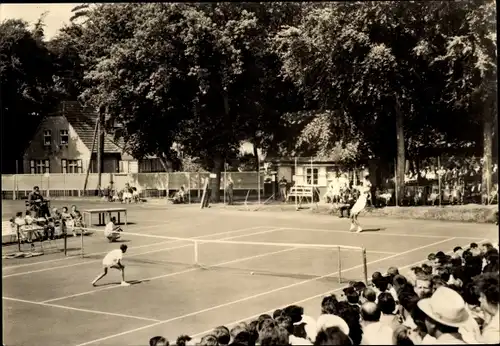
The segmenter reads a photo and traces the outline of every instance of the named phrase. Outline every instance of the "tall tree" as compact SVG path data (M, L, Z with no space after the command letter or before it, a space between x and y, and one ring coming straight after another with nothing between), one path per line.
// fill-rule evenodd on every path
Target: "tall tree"
M16 173L16 160L21 160L24 151L41 119L53 106L55 101L52 92L52 64L51 57L43 40L43 18L40 18L33 30L29 29L28 23L20 20L6 20L0 24L0 98L2 102L1 127L3 143L2 148L2 173Z

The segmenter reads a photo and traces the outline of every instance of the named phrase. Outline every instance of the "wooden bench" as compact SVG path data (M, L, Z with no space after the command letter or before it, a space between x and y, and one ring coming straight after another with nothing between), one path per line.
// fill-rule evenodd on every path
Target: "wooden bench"
M128 223L127 218L127 208L102 208L98 209L88 209L83 211L83 222L87 227L91 227L92 223L92 214L99 214L98 225L101 226L105 225L106 221L106 215L111 219L113 213L117 213L117 224L121 224L121 213L124 213L125 221L125 227Z
M314 188L311 186L303 186L297 185L299 186L292 186L287 196L287 202L289 201L290 197L294 197L299 199L299 203L301 203L303 199L310 199L312 204L314 201Z

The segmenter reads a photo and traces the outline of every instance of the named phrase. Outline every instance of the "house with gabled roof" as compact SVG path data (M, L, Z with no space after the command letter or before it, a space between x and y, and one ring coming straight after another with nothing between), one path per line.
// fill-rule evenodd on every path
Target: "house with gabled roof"
M89 168L91 173L97 171L97 140L93 147L93 142L97 118L97 113L92 108L84 107L77 101L63 101L56 111L43 119L24 153L23 162L24 173L30 174L59 173L85 173ZM137 173L139 169L139 163L124 147L124 143L115 140L111 134L106 133L104 140L103 173Z

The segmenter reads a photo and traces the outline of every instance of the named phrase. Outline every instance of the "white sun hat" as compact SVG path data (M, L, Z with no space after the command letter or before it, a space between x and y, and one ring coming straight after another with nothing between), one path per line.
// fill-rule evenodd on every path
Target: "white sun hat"
M318 318L317 322L316 320L317 333L328 328L334 327L338 327L344 334L349 335L350 330L347 324L344 319L341 318L341 317L330 314L323 314Z
M452 327L461 327L468 321L469 315L463 298L455 291L446 287L439 287L430 298L420 300L417 304L420 309L429 317L438 322L444 325Z

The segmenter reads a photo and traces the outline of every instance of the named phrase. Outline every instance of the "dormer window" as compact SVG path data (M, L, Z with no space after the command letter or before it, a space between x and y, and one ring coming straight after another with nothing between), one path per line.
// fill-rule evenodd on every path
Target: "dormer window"
M44 137L44 146L49 147L51 146L51 131L49 130L44 130L43 139Z
M60 130L60 135L61 145L67 145L69 142L69 135L68 130Z

